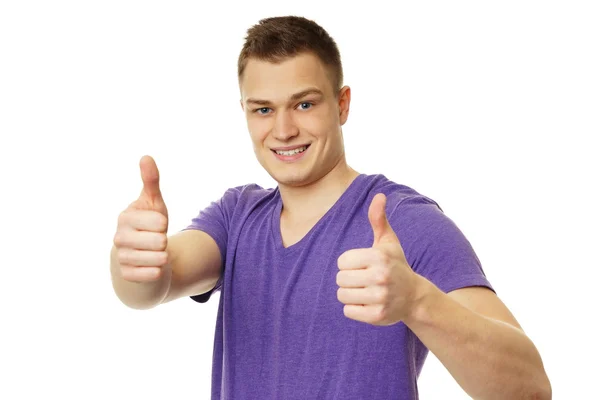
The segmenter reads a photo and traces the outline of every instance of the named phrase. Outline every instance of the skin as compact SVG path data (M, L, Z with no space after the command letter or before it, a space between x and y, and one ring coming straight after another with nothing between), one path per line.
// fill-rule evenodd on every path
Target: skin
M277 64L253 59L249 60L240 83L241 105L244 111L255 154L261 165L278 183L284 206L282 214L282 221L298 222L318 219L330 208L359 173L346 164L341 126L347 121L351 97L350 87L344 86L338 93L334 92L326 68L313 54L302 54ZM299 144L311 144L301 161L292 163L281 162L273 154L272 148ZM296 94L313 89L321 93L309 93L294 99Z
M338 258L338 301L344 304L345 317L375 325L388 325L404 322L443 364L461 387L474 399L551 399L551 387L538 351L510 311L492 291L486 288L470 287L444 293L426 279L414 272L408 263L401 245L385 214L385 195L377 194L370 205L369 220L375 239L370 248L348 250ZM256 157L262 166L278 183L282 199L281 230L290 245L299 240L339 198L358 173L346 164L341 126L347 121L351 97L349 87L345 86L336 94L332 88L327 68L312 54L301 54L277 64L254 59L250 59L240 80L241 106L245 114ZM282 162L273 155L272 147L311 144L303 159L292 163ZM299 97L293 95L314 89L320 93L308 93Z

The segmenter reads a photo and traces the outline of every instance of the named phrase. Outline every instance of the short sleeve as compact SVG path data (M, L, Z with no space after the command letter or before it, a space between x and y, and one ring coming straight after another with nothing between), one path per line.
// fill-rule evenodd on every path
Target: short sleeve
M214 239L217 244L220 251L223 266L226 266L227 244L232 216L239 197L240 187L228 189L221 198L212 202L205 208L200 211L198 215L191 220L191 222L184 230L194 229L204 231ZM204 303L208 301L214 292L221 290L224 271L213 289L203 294L191 296L191 299L197 302Z
M485 274L480 261L470 243L458 227L442 210L437 203L426 197L414 196L398 203L391 213L389 220L401 243L408 262L415 272L429 280L445 293L461 288L475 286L486 287L495 291Z

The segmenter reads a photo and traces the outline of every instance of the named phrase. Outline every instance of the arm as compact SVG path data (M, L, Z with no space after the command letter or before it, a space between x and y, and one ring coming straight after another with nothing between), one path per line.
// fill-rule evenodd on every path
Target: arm
M552 399L551 385L545 372L541 358L533 343L525 334L509 310L491 290L479 287L464 288L446 294L424 278L420 278L416 306L404 322L419 338L424 344L443 364L462 388L475 399Z
M405 208L392 218L397 230L390 225L385 212L385 196L376 195L372 201L368 215L372 226L374 239L372 247L345 251L338 259L338 299L345 304L344 313L347 317L375 325L390 325L403 321L430 351L437 356L461 387L474 399L508 399L512 400L531 399L551 399L551 388L537 350L529 338L525 335L512 315L492 290L469 243L456 226L436 208L426 205ZM405 246L402 245L396 231L403 237ZM410 255L410 263L404 251L405 247Z
M166 302L185 296L205 293L214 287L220 276L222 269L220 250L213 238L203 231L190 229L179 232L169 237L167 247L168 259L166 264L162 267L159 279L147 282L134 282L123 279L119 262L116 256L116 250L114 246L111 251L111 273L113 288L119 299L130 308L139 309L149 309Z
M165 303L183 297L187 297L206 293L214 288L222 273L222 259L218 245L210 235L200 230L189 229L178 233L173 237L178 239L170 241L171 250L175 256L172 265L172 275L170 287L161 303Z

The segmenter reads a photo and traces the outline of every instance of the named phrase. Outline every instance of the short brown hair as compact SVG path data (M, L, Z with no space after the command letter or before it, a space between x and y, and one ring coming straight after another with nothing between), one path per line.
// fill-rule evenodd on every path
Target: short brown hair
M238 80L241 81L244 70L250 58L277 63L302 53L308 52L317 56L330 72L334 93L336 97L343 84L343 72L339 50L335 41L322 27L315 22L304 17L296 16L282 16L262 19L255 25L248 29L244 44L238 59Z

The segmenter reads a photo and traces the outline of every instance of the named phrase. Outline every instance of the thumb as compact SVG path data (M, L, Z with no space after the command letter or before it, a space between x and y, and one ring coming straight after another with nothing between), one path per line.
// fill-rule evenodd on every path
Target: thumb
M383 243L400 243L396 235L388 221L385 211L386 202L386 198L385 194L379 193L374 196L368 211L368 217L373 230L374 238L373 246Z
M145 155L140 159L140 170L143 183L143 188L139 199L144 198L151 204L158 206L163 205L163 200L159 185L159 172L155 162L151 156Z

